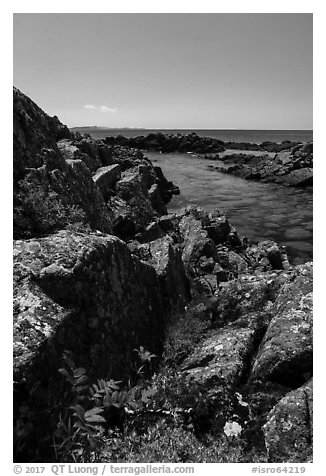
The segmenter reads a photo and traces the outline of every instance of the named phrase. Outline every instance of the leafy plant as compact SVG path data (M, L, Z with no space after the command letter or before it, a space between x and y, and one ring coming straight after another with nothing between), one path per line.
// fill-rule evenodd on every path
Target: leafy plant
M121 381L99 379L90 386L88 377L84 368L75 365L71 352L65 350L62 357L64 365L59 370L69 385L71 399L74 403L69 407L64 416L60 417L54 437L54 447L57 460L66 461L70 459L76 462L89 461L94 458L104 443L104 435L111 431L110 428L118 427L122 428L125 417L136 417L150 405L151 398L156 392L138 384L143 382L141 378L143 368L150 365L152 359L157 356L140 347L136 350L142 365L135 370L139 380L135 384L122 388Z

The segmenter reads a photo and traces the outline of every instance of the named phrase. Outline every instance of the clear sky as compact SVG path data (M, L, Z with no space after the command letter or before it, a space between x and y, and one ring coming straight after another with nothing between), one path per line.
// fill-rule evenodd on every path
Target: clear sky
M312 105L313 17L308 13L228 14L215 13L203 14L31 14L14 14L14 84L51 115L56 115L68 126L96 125L109 127L278 129L312 129Z

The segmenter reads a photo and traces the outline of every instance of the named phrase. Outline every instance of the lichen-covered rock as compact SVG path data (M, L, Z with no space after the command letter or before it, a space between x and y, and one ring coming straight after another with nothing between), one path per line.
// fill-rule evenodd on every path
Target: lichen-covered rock
M98 155L91 156L86 153L81 151L81 150L76 144L80 145L80 142L64 139L57 143L58 148L65 160L82 160L89 169L94 172L103 165L99 159Z
M29 167L39 167L43 165L43 160L41 155L40 155L42 148L47 148L56 149L56 141L65 138L70 138L70 133L68 128L61 123L56 116L50 117L29 98L14 87L13 92L13 114L14 164L13 168L15 182L23 178L25 169Z
M302 168L297 170L293 170L285 176L282 176L281 179L277 180L277 182L292 186L299 187L310 185L313 185L313 169L309 167L305 167L307 168Z
M283 151L275 155L268 154L256 155L250 155L242 153L225 155L221 158L227 165L218 166L213 168L220 172L230 173L248 179L261 180L265 182L274 182L289 186L309 186L313 184L313 156L312 143L302 144L292 144L290 143L284 146L288 151Z
M194 351L182 364L181 368L189 385L199 385L208 390L221 385L237 385L241 379L243 374L247 367L248 359L252 351L254 345L256 332L254 328L244 328L232 325L227 327L210 332L208 336L197 345Z
M269 414L267 422L263 427L269 463L300 463L307 462L312 460L313 424L313 386L312 380L299 388L289 393L276 404Z
M302 384L311 376L312 368L312 310L313 306L312 289L312 281L313 275L312 262L297 267L292 279L284 283L279 292L271 311L273 317L262 342L252 369L251 378L269 380L295 387Z
M182 257L186 267L190 275L196 276L199 265L200 265L199 260L204 256L208 258L216 256L216 249L213 241L208 236L207 232L203 229L200 221L195 219L193 216L185 216L181 221L179 227L183 240L183 250Z
M149 224L157 215L153 208L148 195L148 188L152 185L154 180L153 176L149 173L148 168L137 166L139 167L134 167L122 173L121 179L116 184L116 192L117 196L126 202L133 211L135 227L135 232L139 231Z
M91 170L95 170L100 163L98 158L89 156L78 148L69 131L56 117L52 118L43 112L37 105L18 90L14 89L14 234L16 238L44 235L76 222L82 222L96 229L106 232L112 232L110 213L99 190L92 181Z
M251 266L262 271L267 271L273 269L284 269L283 262L284 264L284 257L282 251L278 246L277 243L271 240L267 240L260 242L256 245L251 245L246 251L246 256L250 261Z
M170 314L179 315L184 313L185 305L190 298L189 284L182 259L180 250L173 245L173 240L168 237L164 237L150 242L148 245L144 245L148 250L150 257L147 262L153 266L156 271L162 286L162 292L167 310Z
M264 273L253 275L247 275L241 276L236 279L226 282L220 283L219 289L217 294L218 300L216 307L216 324L220 325L237 320L253 312L261 312L265 311L269 313L272 303L275 299L280 286L279 279L279 273L273 272L271 273Z
M110 211L106 205L100 191L92 179L91 172L82 160L69 159L65 160L53 151L43 151L43 153L47 152L45 163L42 167L30 169L26 175L23 184L24 188L19 195L21 213L16 220L15 228L16 230L16 236L24 236L24 228L20 232L20 227L24 218L38 218L43 221L45 231L52 232L51 227L46 231L47 224L50 220L51 214L55 214L58 207L56 205L61 203L70 210L78 208L84 212L86 222L93 228L105 232L112 232ZM57 198L56 203L53 202L53 211L49 206L43 213L42 208L43 195L49 195L53 192ZM33 237L35 223L32 221L30 228L30 233ZM53 216L54 222L57 222Z
M161 349L164 328L168 317L162 297L161 284L153 267L132 256L125 243L116 237L99 233L73 233L63 230L47 237L29 240L18 240L14 244L14 377L16 384L17 419L22 406L29 408L31 416L24 422L32 427L30 438L51 433L60 409L62 385L58 371L61 365L62 352L66 349L72 351L77 365L84 366L91 378L107 376L118 379L126 378L134 355L133 349L143 347L158 354Z
M19 270L15 290L15 307L18 325L16 342L22 352L20 332L24 333L36 323L30 317L42 321L44 312L43 308L32 295L30 301L27 295L29 289L38 293L41 300L51 298L53 302L69 310L73 309L81 313L79 317L81 329L85 329L86 333L80 339L88 339L86 329L92 329L94 346L86 356L85 352L81 358L90 366L90 352L99 347L101 355L92 354L92 368L97 372L106 367L105 372L113 371L119 374L123 369L123 364L129 356L130 349L134 348L140 338L143 345L154 344L153 336L157 327L161 329L164 318L159 284L153 267L140 261L131 255L126 245L119 239L109 235L73 233L62 230L54 235L36 240L16 241L14 248L15 270ZM40 343L28 338L25 343L27 352L39 347ZM59 320L62 333L65 326L60 314L53 317L58 324ZM65 342L65 346L76 346L77 339ZM124 339L137 340L129 345L122 342ZM24 297L21 296L21 285L23 285ZM113 349L122 345L120 351ZM48 329L52 336L54 329ZM106 351L105 361L101 360ZM38 335L42 341L44 336Z

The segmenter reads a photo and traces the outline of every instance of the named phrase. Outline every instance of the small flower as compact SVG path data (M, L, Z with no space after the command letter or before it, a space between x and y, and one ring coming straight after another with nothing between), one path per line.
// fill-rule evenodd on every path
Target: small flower
M236 422L229 421L231 422L226 422L224 426L224 432L228 437L231 436L237 436L241 433L242 429L241 425L240 425Z

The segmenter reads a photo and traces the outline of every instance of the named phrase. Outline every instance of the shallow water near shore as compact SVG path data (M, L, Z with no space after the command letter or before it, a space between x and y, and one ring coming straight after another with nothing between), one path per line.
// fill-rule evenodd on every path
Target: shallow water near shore
M208 210L219 209L225 212L231 224L235 226L240 236L245 236L253 242L268 239L274 240L281 245L285 245L292 264L297 264L312 260L313 254L313 199L312 190L281 186L274 184L249 181L233 176L207 169L209 165L218 165L217 161L203 159L190 154L173 153L169 154L163 154L151 152L143 152L155 164L161 167L166 177L180 187L181 194L173 198L168 205L168 209L171 213L188 205L196 205L204 207Z

